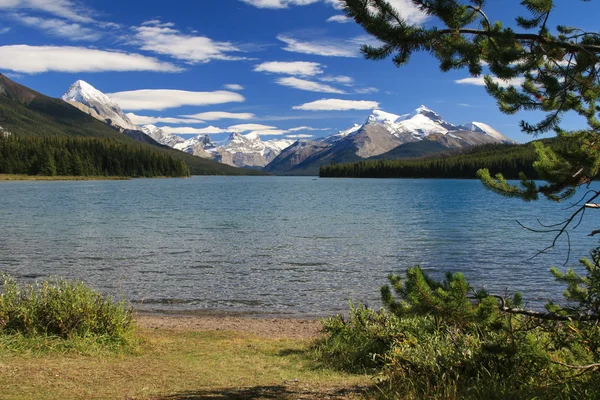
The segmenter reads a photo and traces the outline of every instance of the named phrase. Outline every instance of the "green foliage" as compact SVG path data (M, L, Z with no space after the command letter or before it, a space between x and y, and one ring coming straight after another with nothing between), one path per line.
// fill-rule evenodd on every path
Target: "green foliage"
M325 337L316 344L316 354L329 366L351 371L371 370L378 374L380 381L377 392L384 398L440 398L483 399L530 398L551 399L596 398L600 395L600 378L596 364L600 361L600 328L597 322L563 321L542 319L516 313L522 303L520 295L502 299L474 290L461 274L448 274L442 282L431 279L418 267L408 269L404 278L393 275L389 277L390 285L382 287L382 299L385 309L377 311L361 306L351 308L349 318L337 317L323 321Z
M119 176L142 177L164 176L177 177L186 177L190 175L189 168L184 162L164 153L160 152L138 145L132 146L109 139L99 139L72 137L22 137L10 136L6 138L0 137L0 174L22 174L52 176Z
M4 341L8 335L12 341L19 342L21 337L44 341L48 338L59 338L65 340L83 339L116 346L125 346L131 343L134 333L133 311L123 302L116 303L81 283L74 283L62 280L47 281L31 286L20 286L12 277L4 276L3 289L0 293L0 335Z
M496 182L483 172L484 182L494 190L512 196L521 196L528 200L534 199L532 191L537 191L552 200L561 201L573 195L575 187L588 183L599 174L600 154L598 150L600 123L598 118L600 94L600 37L597 33L560 25L553 29L547 26L556 4L551 0L523 0L524 15L516 18L518 30L506 26L500 21L495 21L485 12L486 0L411 0L419 9L433 18L434 23L425 25L412 25L385 0L343 0L346 13L382 43L378 46L364 46L362 50L367 59L380 60L392 55L395 65L401 66L407 63L414 52L427 52L437 58L441 70L467 69L473 77L480 76L486 67L489 72L485 77L487 91L496 100L501 111L510 114L525 110L543 111L546 115L539 123L521 122L522 131L535 135L553 130L557 133L560 141L572 149L566 153L557 153L542 144L536 145L538 160L535 165L538 176L549 184L539 187L534 181L524 179L524 188L506 190L501 179ZM561 129L560 124L565 113L577 113L587 121L587 129L571 131Z
M320 170L320 177L388 178L462 178L473 179L481 168L486 168L497 173L504 172L509 180L518 178L520 172L525 171L530 177L537 177L536 172L533 167L536 155L532 144L526 145L488 145L469 149L461 152L424 158L397 160L371 160L345 164L334 164L322 166Z

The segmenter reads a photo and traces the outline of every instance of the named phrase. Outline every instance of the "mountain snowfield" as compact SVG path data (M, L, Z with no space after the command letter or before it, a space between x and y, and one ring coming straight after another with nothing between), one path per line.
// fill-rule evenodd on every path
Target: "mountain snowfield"
M284 173L299 169L315 171L316 167L325 163L350 161L378 156L383 157L388 153L402 154L402 145L411 144L411 154L428 154L446 149L457 149L491 143L514 143L509 139L485 123L472 122L461 125L455 125L445 121L439 114L423 105L410 113L398 115L381 110L373 110L362 125L358 124L334 134L314 140L302 140L280 139L263 141L257 132L246 133L231 132L227 139L215 142L206 134L185 139L154 125L136 126L125 114L114 100L84 81L79 80L71 86L61 98L83 111L121 131L140 132L159 143L203 158L211 159L233 166L247 168L263 168L271 172ZM424 144L420 150L419 143Z

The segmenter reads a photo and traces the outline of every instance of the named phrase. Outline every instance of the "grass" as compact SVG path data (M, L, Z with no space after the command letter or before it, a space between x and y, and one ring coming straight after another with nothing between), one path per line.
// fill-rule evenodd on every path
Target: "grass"
M127 177L105 176L45 176L33 175L11 174L0 174L0 181L76 181L99 180L128 180L132 178Z
M174 331L163 329L140 329L138 333L141 343L136 351L126 352L99 351L91 354L61 347L49 351L50 346L42 346L40 352L28 346L19 351L13 344L9 351L0 339L0 385L3 399L172 399L244 399L275 398L279 399L314 398L352 398L358 396L356 390L369 384L371 379L365 375L355 375L323 369L312 361L306 353L310 345L310 341L286 339L262 339L251 334L231 332Z

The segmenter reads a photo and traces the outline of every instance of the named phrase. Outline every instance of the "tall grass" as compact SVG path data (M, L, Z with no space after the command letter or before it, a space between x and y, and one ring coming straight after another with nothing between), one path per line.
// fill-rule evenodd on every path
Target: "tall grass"
M82 282L72 282L61 279L54 279L31 285L19 285L11 276L3 276L3 284L0 293L0 335L5 343L24 343L19 337L39 344L49 338L67 341L79 341L84 340L117 347L128 346L135 338L135 328L133 318L133 311L124 301L116 302L91 289Z

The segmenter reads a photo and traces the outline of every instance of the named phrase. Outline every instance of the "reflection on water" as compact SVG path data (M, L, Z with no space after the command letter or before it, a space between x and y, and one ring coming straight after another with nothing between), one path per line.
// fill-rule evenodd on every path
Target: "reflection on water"
M543 201L529 204L513 199L504 199L483 189L478 181L456 180L349 180L284 177L200 177L189 179L77 182L0 182L0 269L26 282L51 276L80 279L106 293L131 300L139 309L164 311L217 310L299 315L324 315L346 310L350 298L378 306L378 288L385 283L387 274L418 264L440 278L445 271L462 271L475 284L497 292L521 289L534 306L551 297L558 298L563 290L554 283L548 271L550 265L565 262L566 243L562 241L553 253L528 260L549 244L553 236L533 234L519 227L516 220L535 227L538 219L546 223L558 222L562 206ZM586 235L593 229L586 220L572 235L573 254L569 265L577 266L576 260L587 253L596 242Z

